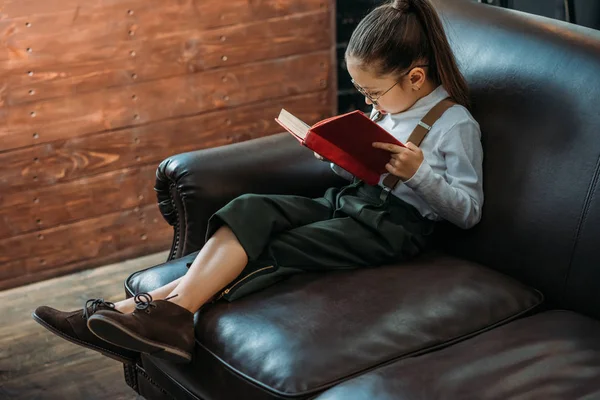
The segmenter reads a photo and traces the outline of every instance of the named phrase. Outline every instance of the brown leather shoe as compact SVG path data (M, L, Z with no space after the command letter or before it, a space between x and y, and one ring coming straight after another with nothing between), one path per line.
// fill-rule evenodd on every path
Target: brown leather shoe
M115 346L102 340L88 330L87 323L87 319L96 312L102 311L111 314L122 315L119 311L115 310L113 303L106 302L102 299L90 299L85 304L84 308L76 311L68 312L63 312L47 306L40 306L33 312L32 316L34 320L53 333L71 342L79 345L99 352L108 357L124 363L132 363L139 357L139 353L135 352Z
M88 319L88 328L101 339L121 347L149 354L156 357L176 362L191 362L195 341L193 323L193 313L165 299L153 301L151 296L146 293L141 293L135 296L136 308L132 314L119 314L105 310L99 311Z

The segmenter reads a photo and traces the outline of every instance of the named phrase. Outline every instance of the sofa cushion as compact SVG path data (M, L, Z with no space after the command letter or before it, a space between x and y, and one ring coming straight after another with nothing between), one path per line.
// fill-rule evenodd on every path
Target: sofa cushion
M149 292L165 285L185 275L188 269L188 264L191 264L197 256L199 251L186 255L186 256L163 263L134 273L127 278L125 282L126 295L132 296L138 293Z
M220 382L220 387L238 387L241 380L276 396L301 397L323 390L348 378L397 359L436 349L504 323L533 309L543 300L541 294L495 271L454 258L440 255L430 255L402 265L362 269L351 271L296 275L285 281L231 303L221 302L207 306L197 314L196 335L200 350L194 362L197 375L188 388L203 397L228 399L227 394L207 393L206 365L219 366L229 372L218 376L231 382ZM188 365L185 375L192 373Z
M600 397L600 322L581 315L566 311L550 311L513 322L439 351L418 357L399 361L338 385L319 396L318 400L378 400L491 399L596 399Z

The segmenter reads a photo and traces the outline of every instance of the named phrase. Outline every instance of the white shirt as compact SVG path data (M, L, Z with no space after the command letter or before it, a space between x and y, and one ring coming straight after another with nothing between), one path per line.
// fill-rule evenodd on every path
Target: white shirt
M483 193L482 170L483 153L479 125L466 108L460 105L453 105L433 125L420 146L424 155L424 160L414 175L406 181L400 181L392 193L413 206L425 217L432 220L446 220L464 229L472 227L480 221L484 197ZM440 85L432 92L419 100L410 108L402 113L386 115L378 124L404 144L417 124L436 103L449 96L444 87ZM332 162L331 167L338 175L352 180L352 175ZM383 187L383 180L387 173L380 177L379 185ZM375 113L373 109L371 116Z

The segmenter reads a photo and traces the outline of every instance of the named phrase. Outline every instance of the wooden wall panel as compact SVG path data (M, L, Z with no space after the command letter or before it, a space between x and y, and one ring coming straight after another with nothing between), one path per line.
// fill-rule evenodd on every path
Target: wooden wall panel
M215 1L209 0L3 0L0 4L0 77L0 289L169 248L173 231L159 213L153 188L157 164L172 154L234 143L280 132L281 128L273 120L283 106L310 123L331 115L335 109L335 51L332 1L312 0Z
M135 41L108 36L102 33L107 29L106 23L96 24L90 36L98 35L97 47L90 48L89 40L78 36L73 41L57 46L60 35L32 40L19 39L20 46L16 46L22 54L18 54L0 63L0 76L8 82L2 93L3 102L10 105L91 91L104 87L123 85L201 71L206 69L230 66L324 49L330 46L328 39L331 33L327 11L278 18L242 25L237 25L208 31L184 30L173 24L160 25L164 31L139 34ZM269 39L274 32L283 32L275 43ZM31 54L25 50L35 42L35 48L31 47ZM65 47L66 51L56 51Z
M173 229L164 222L155 204L142 208L123 211L81 221L74 224L64 225L45 232L41 238L35 233L18 236L10 240L0 242L0 290L18 285L37 281L61 274L105 264L142 254L147 254L168 249L173 235Z
M195 74L183 75L166 79L33 103L8 108L3 121L4 128L0 128L0 151L77 136L156 121L167 118L180 117L218 108L232 107L273 98L281 98L299 93L317 91L326 87L328 83L330 55L329 50L298 56L294 56Z
M17 236L24 233L39 230L42 235L44 229L113 212L156 203L156 196L154 192L152 183L155 178L156 169L155 165L147 165L140 168L129 168L84 178L59 185L54 185L10 194L5 197L0 213L0 219L4 222L0 227L0 244L2 239ZM86 190L81 190L81 186L85 186Z
M3 0L0 10L4 16L11 18L30 17L41 14L46 14L67 11L75 14L83 8L96 8L110 6L118 3L122 0L89 0L85 1L73 0L47 0L43 1L37 0Z
M59 225L124 209L157 203L153 187L157 163L171 155L203 148L215 147L278 133L281 129L272 117L283 107L308 122L315 122L329 114L330 108L326 93L321 92L287 98L281 102L268 102L239 108L233 113L226 111L211 112L192 117L165 121L147 126L73 139L59 143L32 147L18 151L0 154L0 165L7 165L0 180L0 239L36 230L42 230ZM32 159L38 159L37 167L24 171L18 167L30 164ZM124 153L122 149L130 146L136 149L129 154ZM195 131L189 133L189 126L198 127ZM36 188L30 188L35 175ZM85 191L80 190L82 185L86 187ZM262 111L257 116L257 109Z
M231 26L202 32L194 31L182 31L161 35L161 39L145 42L141 45L140 62L137 68L140 79L156 79L166 73L175 74L200 71L208 69L243 64L251 62L326 49L330 47L329 39L331 31L327 12L317 12L256 22L251 24ZM179 68L167 67L164 60L178 59ZM286 32L278 35L277 41L273 42L269 40L275 32Z
M202 31L229 26L235 27L260 23L268 24L270 20L283 17L295 18L306 13L327 12L329 7L320 0L308 0L301 3L293 0L278 0L276 5L266 6L269 1L251 2L244 0L230 0L226 8L211 1L196 1L195 7L191 2L155 0L130 0L120 2L101 8L83 6L69 11L46 14L39 14L0 20L0 26L5 34L3 40L20 53L24 45L36 44L46 48L50 43L74 45L94 39L95 43L88 43L89 47L94 48L109 44L106 39L131 41L136 40L154 40L174 32L193 31ZM15 53L2 54L2 59L10 59ZM78 35L72 34L75 29Z
M185 118L168 120L153 124L37 145L9 152L0 153L0 165L4 166L0 175L0 209L14 206L17 202L16 194L31 188L34 183L37 188L77 179L84 176L97 174L112 170L136 166L141 163L158 163L170 154L223 145L255 138L260 136L279 132L281 129L272 118L282 106L309 122L315 122L330 114L330 100L326 92L316 92L291 97L280 100L263 102L237 108L233 112L227 109Z
M113 19L117 18L125 12L128 17L136 17L136 22L150 25L159 25L167 20L174 20L183 26L192 27L196 26L204 29L221 26L245 23L286 15L297 14L318 9L329 9L332 3L325 0L263 0L259 1L239 0L228 0L227 4L210 0L174 0L170 1L158 0L48 0L44 1L36 0L4 0L0 5L0 14L15 20L22 18L27 22L38 16L50 14L55 16L64 12L70 19L63 20L64 33L72 33L68 28L69 21L75 21L83 15L93 14L105 19L109 18ZM119 15L111 14L116 7L121 11Z

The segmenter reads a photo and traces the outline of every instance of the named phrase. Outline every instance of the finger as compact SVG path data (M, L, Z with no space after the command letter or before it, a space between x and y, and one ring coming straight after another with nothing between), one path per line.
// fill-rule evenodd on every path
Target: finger
M399 170L392 165L388 163L385 167L388 172L394 175L397 175Z
M392 158L388 164L396 168L399 168L402 164L403 163L399 160L400 159Z
M406 144L406 148L413 152L420 152L421 150L420 148L413 143L411 142L407 142Z
M405 149L404 147L389 143L375 142L372 145L373 147L388 151L390 152L397 153L404 151Z
M391 156L391 160L396 160L401 163L410 160L413 156L414 158L413 152L409 150L407 150L400 153L393 153Z

